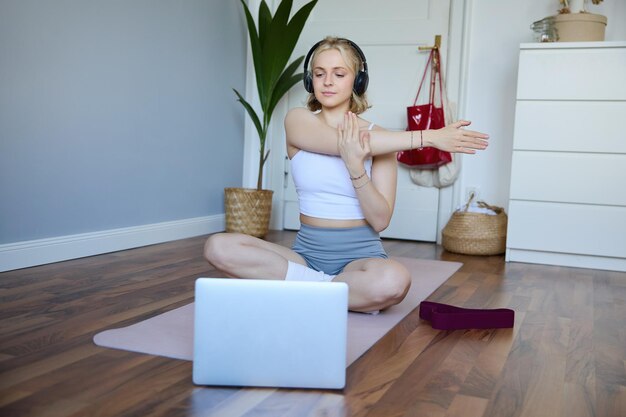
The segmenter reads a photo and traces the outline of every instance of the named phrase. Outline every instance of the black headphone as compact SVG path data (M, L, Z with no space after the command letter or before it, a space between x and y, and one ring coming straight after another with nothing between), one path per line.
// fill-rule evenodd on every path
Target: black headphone
M353 42L344 38L339 38L338 40L348 42L358 54L362 62L362 68L356 75L353 86L353 91L359 96L365 93L367 89L369 80L367 62L362 50ZM323 40L316 43L309 51L306 56L304 63L303 83L306 91L310 93L314 93L313 80L311 72L308 68L310 58L319 45L326 40Z

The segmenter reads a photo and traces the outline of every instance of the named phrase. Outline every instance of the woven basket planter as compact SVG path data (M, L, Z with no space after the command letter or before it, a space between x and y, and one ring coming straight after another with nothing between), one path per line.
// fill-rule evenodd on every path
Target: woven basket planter
M507 216L503 208L490 206L482 202L477 202L480 207L488 208L494 211L497 215L467 212L469 201L465 208L465 211L461 210L454 212L449 221L442 231L442 244L444 248L450 252L471 255L495 255L504 253L506 248Z
M243 188L225 188L225 205L226 231L242 233L257 237L263 237L268 233L271 213L273 191L269 190L262 190Z

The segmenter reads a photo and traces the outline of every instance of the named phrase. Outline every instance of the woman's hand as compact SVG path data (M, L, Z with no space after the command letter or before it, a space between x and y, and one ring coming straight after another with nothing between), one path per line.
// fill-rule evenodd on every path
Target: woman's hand
M360 132L357 116L353 112L348 112L344 117L343 125L338 125L338 148L339 154L344 162L351 176L355 177L361 174L364 168L364 161L371 156L371 151L369 142L370 136L368 131Z
M487 134L463 129L463 127L470 125L471 121L460 120L443 128L432 131L433 137L426 146L432 146L444 151L458 153L475 154L477 150L483 150L487 148L488 144L487 140L489 137Z

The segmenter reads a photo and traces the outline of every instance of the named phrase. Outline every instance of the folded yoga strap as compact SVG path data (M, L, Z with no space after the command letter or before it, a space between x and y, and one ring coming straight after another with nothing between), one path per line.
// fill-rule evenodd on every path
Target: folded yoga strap
M420 318L431 322L431 326L435 329L441 330L472 329L509 328L513 327L514 323L514 311L510 309L474 309L462 308L450 305L426 301L420 302Z

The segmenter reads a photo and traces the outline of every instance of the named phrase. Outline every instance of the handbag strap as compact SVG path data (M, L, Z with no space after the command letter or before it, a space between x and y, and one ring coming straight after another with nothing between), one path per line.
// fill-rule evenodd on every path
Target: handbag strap
M431 83L430 88L429 103L435 105L434 101L435 91L435 85L437 81L437 76L439 79L439 84L441 107L443 108L444 103L443 86L443 78L441 72L441 60L439 50L435 48L432 52L434 58L433 59L432 64L433 68L431 74Z
M418 89L413 105L414 106L416 105L418 98L425 80L425 78L432 60L433 54L435 50L436 49L432 49L426 64L423 76Z
M443 79L441 75L441 62L439 50L437 48L433 48L430 53L425 68L413 105L414 106L416 105L430 65L433 67L431 71L431 79L429 95L429 103L434 104L435 85L437 76L439 77L439 82L440 98L443 108Z

